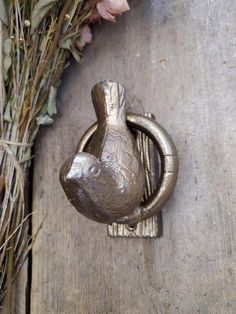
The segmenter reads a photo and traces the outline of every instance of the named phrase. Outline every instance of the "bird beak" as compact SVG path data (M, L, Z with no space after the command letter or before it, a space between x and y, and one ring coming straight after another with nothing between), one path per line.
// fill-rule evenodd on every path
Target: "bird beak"
M67 180L78 179L81 177L81 173L78 171L78 167L77 167L72 163L71 167L70 167L68 172L65 177L66 177Z
M61 180L65 182L67 181L78 180L82 175L81 169L79 169L78 164L77 165L74 161L74 157L70 157L70 158L66 160L61 168L60 172L60 176Z

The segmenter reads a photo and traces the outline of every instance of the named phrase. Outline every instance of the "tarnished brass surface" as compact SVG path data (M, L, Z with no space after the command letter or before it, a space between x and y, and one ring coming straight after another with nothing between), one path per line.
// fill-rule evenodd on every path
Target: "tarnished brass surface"
M69 200L75 207L80 212L87 217L96 221L104 223L110 223L128 215L132 214L135 209L141 202L144 192L144 172L136 143L131 133L126 124L125 95L125 89L121 84L109 81L105 81L96 85L92 91L92 98L98 122L93 134L86 148L82 150L78 150L76 154L65 161L60 172L60 180L63 188Z
M178 157L175 145L170 137L163 127L150 117L138 114L126 114L125 107L125 89L120 83L105 81L95 85L92 91L92 98L98 121L86 131L80 141L75 155L66 160L60 171L60 180L63 188L69 200L77 210L87 217L98 222L126 224L132 226L157 214L172 194L177 180L178 172ZM137 145L129 128L136 130L147 135L154 143L159 153L161 160L161 173L159 185L152 194L142 201L145 190L145 175Z
M134 225L143 220L153 216L159 211L168 200L174 191L178 175L178 169L179 165L177 151L172 139L161 125L152 119L138 114L127 114L127 120L128 126L141 131L148 135L153 141L158 149L162 163L160 186L154 192L151 197L146 200L143 204L137 207L132 213L117 220L118 223ZM77 150L81 152L86 148L97 128L97 123L95 123L87 130L81 139Z

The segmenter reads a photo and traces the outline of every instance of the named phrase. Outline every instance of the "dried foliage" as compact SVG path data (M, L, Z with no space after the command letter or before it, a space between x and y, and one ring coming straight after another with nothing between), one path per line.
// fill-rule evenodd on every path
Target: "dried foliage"
M69 0L0 0L0 58L1 62L0 81L0 222L0 303L6 294L8 313L11 313L12 284L14 277L19 270L32 244L26 229L28 218L25 190L26 174L31 162L31 150L40 125L53 123L53 116L56 112L56 95L60 78L70 54L79 62L81 58L81 53L75 41L80 41L80 48L85 44L81 35L83 28L91 22L97 1Z

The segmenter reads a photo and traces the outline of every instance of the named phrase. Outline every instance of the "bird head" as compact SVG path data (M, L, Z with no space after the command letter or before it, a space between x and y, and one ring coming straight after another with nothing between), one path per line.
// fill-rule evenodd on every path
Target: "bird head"
M109 121L116 121L117 119L124 122L126 120L125 111L125 89L123 85L119 83L107 80L99 83L94 86L91 93L94 107L97 116L98 122L103 122L104 120Z
M91 154L82 152L75 155L67 159L62 166L60 172L60 180L62 184L62 185L67 183L74 184L82 183L86 184L86 182L92 181L96 181L96 179L98 179L101 174L102 165L101 161Z

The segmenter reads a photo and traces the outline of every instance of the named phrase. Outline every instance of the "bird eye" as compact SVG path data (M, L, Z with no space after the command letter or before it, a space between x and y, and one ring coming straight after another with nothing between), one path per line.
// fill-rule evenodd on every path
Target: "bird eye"
M90 169L90 175L91 173L94 177L95 176L99 175L100 171L100 169L98 167L94 166L93 165Z

